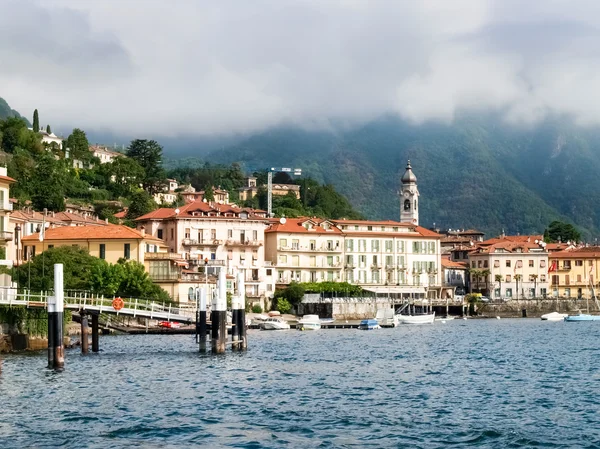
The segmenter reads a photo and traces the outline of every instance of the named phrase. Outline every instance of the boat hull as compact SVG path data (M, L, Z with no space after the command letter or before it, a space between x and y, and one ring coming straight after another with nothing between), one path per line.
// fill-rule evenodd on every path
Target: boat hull
M600 316L584 314L582 314L578 315L568 316L564 318L564 321L570 322L591 321L600 321Z
M380 329L380 326L377 320L373 320L369 319L371 320L363 320L359 325L359 330L371 330Z
M541 320L548 321L556 322L560 321L564 321L564 319L569 315L567 314L562 314L557 312L553 312L551 313L545 314L541 316Z
M307 330L317 330L321 329L321 323L298 323L297 325L297 329L302 331Z
M431 314L421 315L398 315L398 322L401 324L430 324L434 322L435 318L435 313Z

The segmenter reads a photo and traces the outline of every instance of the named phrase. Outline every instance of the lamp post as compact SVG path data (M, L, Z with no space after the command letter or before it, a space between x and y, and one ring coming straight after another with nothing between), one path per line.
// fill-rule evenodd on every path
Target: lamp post
M21 228L19 224L16 224L14 231L15 231L15 236L14 241L16 248L16 266L19 266L19 260L20 256L19 251L19 240Z

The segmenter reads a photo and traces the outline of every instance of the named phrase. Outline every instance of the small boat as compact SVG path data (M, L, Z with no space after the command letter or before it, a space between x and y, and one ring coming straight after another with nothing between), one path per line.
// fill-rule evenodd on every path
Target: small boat
M434 322L435 318L435 312L431 314L404 315L398 315L398 320L400 324L430 324Z
M318 315L304 315L301 320L298 321L296 328L299 330L317 330L321 328L321 321Z
M568 315L569 314L564 314L557 312L550 312L552 313L545 314L541 316L541 320L548 321L554 321L552 322L563 321Z
M362 320L359 325L359 330L369 330L380 329L377 319L368 319L366 320Z
M283 318L279 317L269 317L260 324L261 330L289 330L290 326Z
M321 318L320 320L321 324L330 324L334 322L336 320L333 318Z
M589 321L600 321L600 316L596 315L582 314L578 314L580 315L571 315L564 317L564 321L572 322Z
M263 315L261 314L259 315L255 315L255 316L251 318L251 325L256 326L260 326L263 322L269 318L267 315Z
M453 320L457 317L453 316L447 316L443 317L437 317L436 316L435 321L446 321Z
M376 314L375 320L376 319L380 327L396 327L398 324L398 319L394 312L394 310L390 308L386 308L382 309L377 309Z

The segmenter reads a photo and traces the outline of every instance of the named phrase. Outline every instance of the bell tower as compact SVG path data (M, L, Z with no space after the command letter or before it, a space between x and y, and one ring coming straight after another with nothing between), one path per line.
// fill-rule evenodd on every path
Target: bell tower
M405 172L401 178L400 205L400 221L411 223L417 225L419 224L419 215L418 211L419 193L417 187L417 179L412 170L410 160L408 160Z

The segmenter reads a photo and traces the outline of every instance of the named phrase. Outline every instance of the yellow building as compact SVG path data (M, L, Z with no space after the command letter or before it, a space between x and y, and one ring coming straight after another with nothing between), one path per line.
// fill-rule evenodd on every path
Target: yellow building
M144 231L139 231L122 225L108 225L106 226L92 226L62 227L47 229L43 232L43 237L40 241L40 234L34 234L22 238L24 260L26 260L50 248L61 246L79 246L88 250L91 255L105 260L110 263L117 263L120 258L137 261L141 263L145 263L145 253L165 252L167 248L163 241L150 235L146 235Z
M582 247L551 253L549 256L549 261L550 267L549 271L552 296L556 297L573 298L591 298L591 291L592 285L598 293L600 269L599 267L600 261L600 247Z

